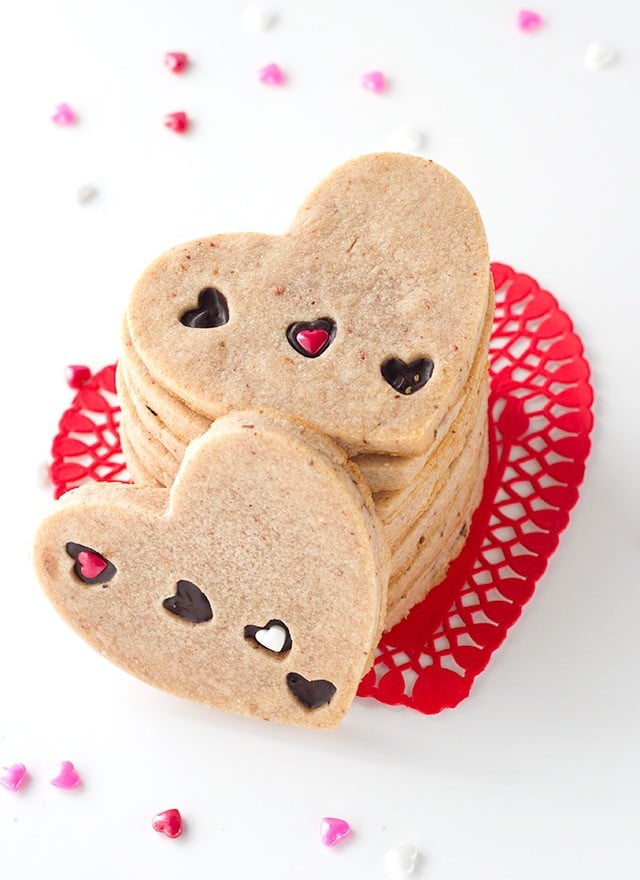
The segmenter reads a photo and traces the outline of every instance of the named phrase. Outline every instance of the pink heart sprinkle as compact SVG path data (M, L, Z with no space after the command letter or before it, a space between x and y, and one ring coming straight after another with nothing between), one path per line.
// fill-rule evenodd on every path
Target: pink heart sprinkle
M182 73L186 68L188 64L188 57L186 53L180 52L166 52L164 58L165 66L173 73L178 74Z
M0 785L11 791L18 791L23 785L27 778L27 772L26 767L22 764L18 763L8 767L3 767L0 773Z
M520 10L517 15L517 24L520 30L527 32L533 32L537 30L541 27L543 22L540 14L536 12L527 10Z
M258 78L263 84L271 86L280 86L284 84L286 77L282 69L276 63L270 63L258 71Z
M342 840L350 835L351 829L349 823L342 819L336 818L326 817L321 820L320 834L322 844L326 846L334 846Z
M176 133L181 134L186 133L189 127L189 119L187 115L184 111L171 112L164 117L164 124L166 128Z
M361 84L364 89L377 94L383 93L387 87L387 79L383 71L372 71L362 75L361 80Z
M183 830L183 824L180 812L176 808L163 811L155 816L152 821L152 825L153 829L171 839L175 839L181 835Z
M99 576L106 569L108 562L100 556L89 551L81 551L77 557L81 572L84 577L88 579L92 579Z
M75 123L77 118L73 109L66 103L57 105L51 118L51 121L57 125L64 126L70 125Z
M50 781L52 785L59 788L68 790L77 788L81 783L81 779L72 762L66 761L62 761L59 774Z
M311 355L317 354L323 347L329 338L329 333L323 329L317 329L315 330L301 330L297 335L297 341L300 346Z

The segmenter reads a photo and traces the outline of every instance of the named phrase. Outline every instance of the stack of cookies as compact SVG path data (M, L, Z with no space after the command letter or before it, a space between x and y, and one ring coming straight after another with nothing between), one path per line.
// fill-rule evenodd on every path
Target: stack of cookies
M451 560L460 552L472 514L480 499L487 458L487 354L493 314L493 295L485 233L471 196L456 178L434 163L399 154L382 154L357 158L338 169L309 196L287 235L233 234L198 240L167 252L145 272L133 292L123 326L123 342L118 371L122 442L132 478L141 485L171 486L188 445L224 413L248 407L272 409L302 420L331 437L358 467L368 486L390 550L391 568L385 629L393 626L442 579Z
M378 154L351 161L331 174L307 199L286 235L228 234L195 241L167 252L145 272L133 292L126 312L118 374L122 446L134 485L94 484L70 492L41 527L36 541L35 566L50 598L69 623L98 650L143 680L175 693L230 711L306 726L334 727L346 711L372 661L382 631L395 625L440 580L461 548L480 496L487 462L487 356L494 298L483 226L471 196L457 179L434 163L398 154Z

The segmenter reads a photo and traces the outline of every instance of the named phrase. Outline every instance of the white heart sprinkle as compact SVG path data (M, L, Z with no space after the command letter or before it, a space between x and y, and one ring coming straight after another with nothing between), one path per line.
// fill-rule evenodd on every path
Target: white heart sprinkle
M423 134L416 128L407 125L399 128L390 133L389 138L389 146L401 152L416 152L420 150L423 144L424 140Z
M387 852L385 856L385 866L389 877L393 880L402 880L410 875L414 869L418 855L417 849L413 844L407 843L399 843Z
M272 12L256 4L252 4L245 9L242 16L244 27L249 31L253 33L257 33L265 31L273 24L275 17Z
M599 42L594 42L588 46L585 57L585 63L588 68L594 70L606 68L614 64L618 56L614 49L607 45Z
M40 487L45 488L50 491L52 484L51 479L50 464L46 461L42 461L38 466L37 470L38 484Z
M97 190L90 184L84 184L78 188L76 194L76 198L79 204L84 204L91 200L97 194Z
M254 638L261 645L271 651L278 653L282 651L286 640L286 630L280 626L275 624L270 627L256 631Z

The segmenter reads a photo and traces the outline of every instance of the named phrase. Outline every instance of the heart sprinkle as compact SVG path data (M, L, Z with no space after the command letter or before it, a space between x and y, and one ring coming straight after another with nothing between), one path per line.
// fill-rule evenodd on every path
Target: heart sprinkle
M595 42L588 46L585 57L585 64L588 69L595 70L604 69L615 63L617 59L617 53L610 47L603 43Z
M366 90L377 94L381 94L385 92L388 86L386 75L381 71L376 70L368 72L362 75L361 80L361 86Z
M3 767L0 771L0 785L11 791L18 791L24 784L27 778L27 771L25 765L18 763L7 767Z
M336 326L334 321L329 318L323 318L312 322L297 322L289 326L286 333L289 343L298 353L310 358L319 357L329 346L336 335Z
M81 567L82 575L88 579L93 579L99 576L106 569L107 565L106 561L98 555L88 551L83 551L78 554L77 560Z
M285 653L291 650L292 642L288 627L281 620L275 619L271 619L263 628L251 625L244 626L244 634L245 638L254 640L258 644L270 651L274 653Z
M68 761L63 761L60 766L60 770L57 776L49 781L55 787L67 790L75 789L81 785L81 779L72 762Z
M539 30L543 23L542 17L539 13L532 11L523 9L518 12L517 17L517 25L520 30L524 32L531 33Z
M88 366L82 365L68 365L65 369L65 380L68 386L73 389L78 389L85 385L91 378L91 371Z
M408 125L397 128L389 134L389 146L397 151L410 153L419 151L423 145L424 137L418 129Z
M188 65L188 57L186 53L180 52L167 52L164 56L164 64L172 73L179 74L183 72Z
M179 810L175 809L169 809L159 813L153 818L152 823L153 829L171 839L179 838L183 831L183 822Z
M326 344L329 338L329 333L323 329L317 329L315 330L302 330L297 335L297 341L302 348L312 356L318 354Z
M77 121L77 117L73 109L67 103L61 103L55 107L53 115L51 117L51 121L55 124L61 126L68 126L73 124Z
M339 818L326 817L322 819L320 829L320 836L322 844L329 847L333 847L351 834L351 828L348 822Z
M242 18L243 24L246 30L253 33L257 33L264 32L273 24L275 17L270 11L256 4L251 4L243 10Z
M407 843L401 843L386 852L385 859L385 867L389 877L393 880L402 880L410 875L414 870L418 855L417 849L413 844Z
M76 199L79 204L85 204L93 199L97 194L96 188L90 184L83 184L76 190Z
M189 127L189 119L186 113L182 111L177 111L166 115L164 119L164 124L166 128L176 133L181 134L186 133Z
M37 472L39 485L44 488L50 489L52 484L51 466L49 462L43 460L38 467Z
M88 584L107 583L116 575L116 568L111 562L91 548L70 541L66 546L66 552L76 561L73 570L75 575L84 583Z
M276 63L271 63L259 69L258 76L259 80L264 84L270 86L281 86L285 83L286 77L284 71Z

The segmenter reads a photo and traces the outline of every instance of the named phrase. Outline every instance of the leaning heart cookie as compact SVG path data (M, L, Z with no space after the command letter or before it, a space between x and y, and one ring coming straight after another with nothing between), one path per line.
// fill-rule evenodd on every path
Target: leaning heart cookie
M167 252L144 273L132 294L127 313L129 335L137 355L155 381L201 416L212 420L236 408L266 406L302 418L336 440L351 455L377 453L409 456L425 453L444 417L459 400L475 360L491 298L488 251L480 215L468 191L454 176L436 164L417 157L391 153L365 156L339 167L308 197L286 235L233 234L198 240Z
M337 446L304 426L276 414L256 412L230 413L188 448L172 490L109 484L88 485L68 494L41 527L36 538L35 565L47 593L62 616L95 648L140 679L174 693L223 709L270 720L323 728L335 726L348 708L370 663L383 626L388 568L386 549L366 486Z

